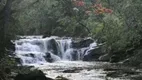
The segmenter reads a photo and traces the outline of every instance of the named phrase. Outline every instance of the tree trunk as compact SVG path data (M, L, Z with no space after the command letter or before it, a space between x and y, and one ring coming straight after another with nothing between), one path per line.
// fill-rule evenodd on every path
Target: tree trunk
M1 19L2 23L0 29L0 57L2 57L3 56L5 52L5 48L7 39L6 40L6 35L7 31L6 33L7 28L9 25L11 13L12 0L7 0L6 4L1 15L3 16L2 21Z

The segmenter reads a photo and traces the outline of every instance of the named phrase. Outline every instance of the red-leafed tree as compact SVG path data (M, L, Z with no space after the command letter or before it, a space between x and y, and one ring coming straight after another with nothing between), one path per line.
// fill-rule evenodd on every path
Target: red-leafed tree
M86 14L90 14L91 12L97 14L97 15L107 13L112 14L113 10L102 6L102 4L97 1L99 0L92 0L89 5L86 5L87 1L86 3L85 0L72 0L73 3L75 7L82 7L85 11Z

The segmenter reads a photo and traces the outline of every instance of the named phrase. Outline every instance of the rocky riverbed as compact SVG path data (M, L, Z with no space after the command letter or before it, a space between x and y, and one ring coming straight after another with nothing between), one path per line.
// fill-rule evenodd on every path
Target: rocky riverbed
M35 67L41 70L45 73L47 77L49 77L53 79L60 80L65 80L63 79L58 79L56 78L64 77L68 79L69 80L140 80L142 79L141 74L142 76L142 70L140 69L135 68L133 67L129 67L119 64L113 64L105 62L90 62L74 61L60 61L58 62L53 63L49 63L42 65L35 65Z

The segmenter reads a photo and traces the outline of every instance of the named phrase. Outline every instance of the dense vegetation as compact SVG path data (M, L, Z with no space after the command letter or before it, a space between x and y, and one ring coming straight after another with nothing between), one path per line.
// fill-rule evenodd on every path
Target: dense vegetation
M85 37L89 36L92 37L97 40L98 43L104 43L103 47L105 52L108 53L117 53L121 55L121 56L128 57L128 55L133 55L139 53L141 53L142 31L142 19L141 15L142 11L142 0L0 0L0 59L5 56L6 51L4 50L9 49L10 45L9 44L11 39L14 39L16 35L42 35L49 36L53 35L62 36L81 37Z

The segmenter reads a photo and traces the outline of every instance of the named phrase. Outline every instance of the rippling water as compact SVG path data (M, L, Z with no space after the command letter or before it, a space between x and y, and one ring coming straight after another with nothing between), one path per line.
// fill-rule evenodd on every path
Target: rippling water
M86 46L78 48L74 48L73 46L73 42L72 38L67 38L51 37L43 38L39 36L24 36L20 38L22 39L16 40L14 41L16 50L14 54L19 58L22 60L20 60L23 66L24 65L33 65L37 68L41 70L45 73L47 77L50 77L54 79L58 76L62 76L67 78L71 80L130 80L124 77L120 78L110 78L106 77L106 76L109 71L106 71L103 69L108 68L109 68L113 66L112 64L105 62L88 62L78 61L83 59L86 55L90 54L89 52L97 47L97 45L95 41L89 44L89 46ZM45 60L48 59L53 60L54 63L47 63L52 61ZM120 73L124 70L122 70L117 72L116 70L116 73ZM124 72L124 75L127 75L127 73ZM91 58L89 57L88 57L89 59ZM68 60L66 61L63 60ZM74 61L75 60L77 61Z
M70 80L130 80L128 79L121 78L123 79L117 78L107 78L106 75L107 72L103 70L105 69L102 68L107 67L111 66L110 65L109 63L103 62L91 62L75 61L61 61L53 63L48 63L41 65L35 65L35 67L41 70L45 73L47 77L50 77L55 79L58 76L62 76L68 78Z

